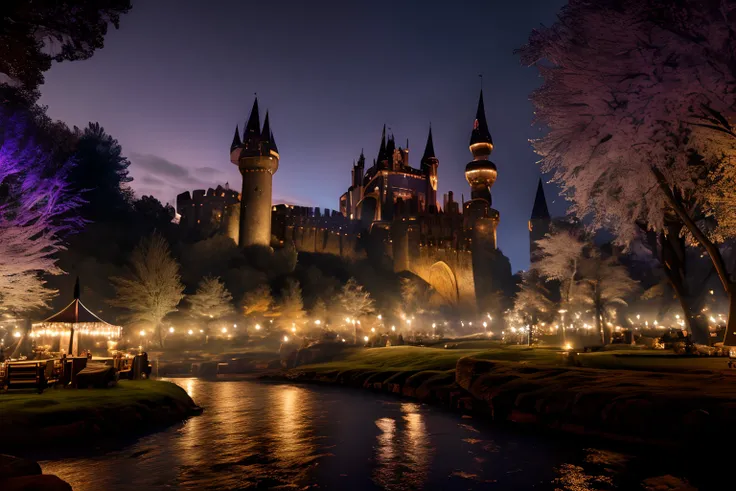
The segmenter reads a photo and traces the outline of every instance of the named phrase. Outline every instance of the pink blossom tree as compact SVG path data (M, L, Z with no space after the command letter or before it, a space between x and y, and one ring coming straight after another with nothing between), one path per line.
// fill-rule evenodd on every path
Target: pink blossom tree
M627 244L641 228L668 233L667 221L674 219L681 224L680 232L707 252L730 299L727 344L736 344L736 283L727 268L717 242L733 233L728 224L733 222L734 206L731 190L736 182L733 170L736 138L731 123L736 111L736 0L603 0L599 1L571 0L552 27L533 31L528 44L519 50L524 63L537 66L545 83L532 96L537 122L549 128L546 134L532 143L542 158L542 170L551 173L572 203L572 213L591 219L592 227L606 227L615 233L620 243ZM692 332L701 343L708 332Z
M57 164L52 153L38 143L35 126L27 113L0 108L0 309L20 313L46 306L56 291L47 287L42 275L63 273L56 263L56 253L64 248L62 236L80 226L80 220L73 212L82 202L80 198L70 193L67 178L71 163Z

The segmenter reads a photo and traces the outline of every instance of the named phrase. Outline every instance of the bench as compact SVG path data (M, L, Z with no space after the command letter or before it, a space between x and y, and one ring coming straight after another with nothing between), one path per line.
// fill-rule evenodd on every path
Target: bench
M6 362L4 372L4 376L1 382L3 390L6 392L11 389L26 389L31 388L36 390L41 394L48 386L50 381L47 372L53 372L53 360L42 360L44 361L22 362Z

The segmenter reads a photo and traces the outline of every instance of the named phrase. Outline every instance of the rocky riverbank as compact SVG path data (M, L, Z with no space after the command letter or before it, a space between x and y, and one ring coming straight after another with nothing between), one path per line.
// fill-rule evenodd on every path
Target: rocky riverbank
M484 416L492 420L540 426L552 430L625 442L681 446L722 440L733 441L736 431L736 373L726 371L697 374L679 374L621 370L609 370L531 365L521 363L483 360L468 357L458 360L455 370L376 370L364 369L323 371L298 368L265 377L298 382L332 384L378 390Z
M31 460L0 454L0 488L4 491L71 491L72 487L66 482L54 475L44 475L39 464Z
M202 411L182 388L172 383L149 380L137 381L122 381L115 387L108 389L59 389L47 390L42 394L18 392L0 395L0 432L3 436L0 446L0 452L32 448L43 451L60 447L80 447L96 444L103 440L136 437L179 422Z

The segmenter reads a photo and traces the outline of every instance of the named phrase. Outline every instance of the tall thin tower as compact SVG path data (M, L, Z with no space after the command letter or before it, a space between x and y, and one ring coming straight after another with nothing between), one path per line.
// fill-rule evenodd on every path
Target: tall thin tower
M258 101L256 97L241 141L237 128L231 147L231 162L237 165L242 176L242 186L240 206L239 237L239 247L260 246L270 247L271 237L272 178L279 166L279 153L270 126L268 112L266 115L263 127L260 127Z

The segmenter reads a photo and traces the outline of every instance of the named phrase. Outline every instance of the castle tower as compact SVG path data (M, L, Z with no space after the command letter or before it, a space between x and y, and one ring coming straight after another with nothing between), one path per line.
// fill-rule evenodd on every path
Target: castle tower
M542 182L542 178L539 179L534 203L530 219L528 223L530 242L530 262L536 261L535 254L537 247L537 242L545 236L550 231L551 219L546 200Z
M237 165L242 176L242 188L240 205L239 242L240 248L256 245L270 247L271 238L272 176L278 170L279 154L270 127L269 117L267 112L262 130L260 125L258 101L256 97L241 141L237 130L231 146L231 162Z
M488 159L494 147L486 120L482 89L471 134L469 147L474 159L466 165L465 175L471 189L471 199L463 204L464 224L471 241L470 245L476 301L479 308L488 308L491 296L503 283L504 278L494 278L499 254L497 250L496 231L499 221L499 212L491 207L492 203L491 188L497 178L497 169L495 164Z
M488 159L493 149L493 142L486 121L482 89L471 136L469 148L473 156L473 160L466 165L465 176L471 188L471 199L464 204L465 222L467 227L475 229L482 221L488 233L488 239L492 240L494 249L496 245L496 229L499 219L499 213L491 207L492 203L491 188L497 178L497 169L495 164Z
M430 125L428 137L423 156L421 160L421 171L428 177L427 182L427 212L433 205L435 208L435 212L438 208L437 198L438 178L438 170L439 160L436 158L433 143L432 130Z

